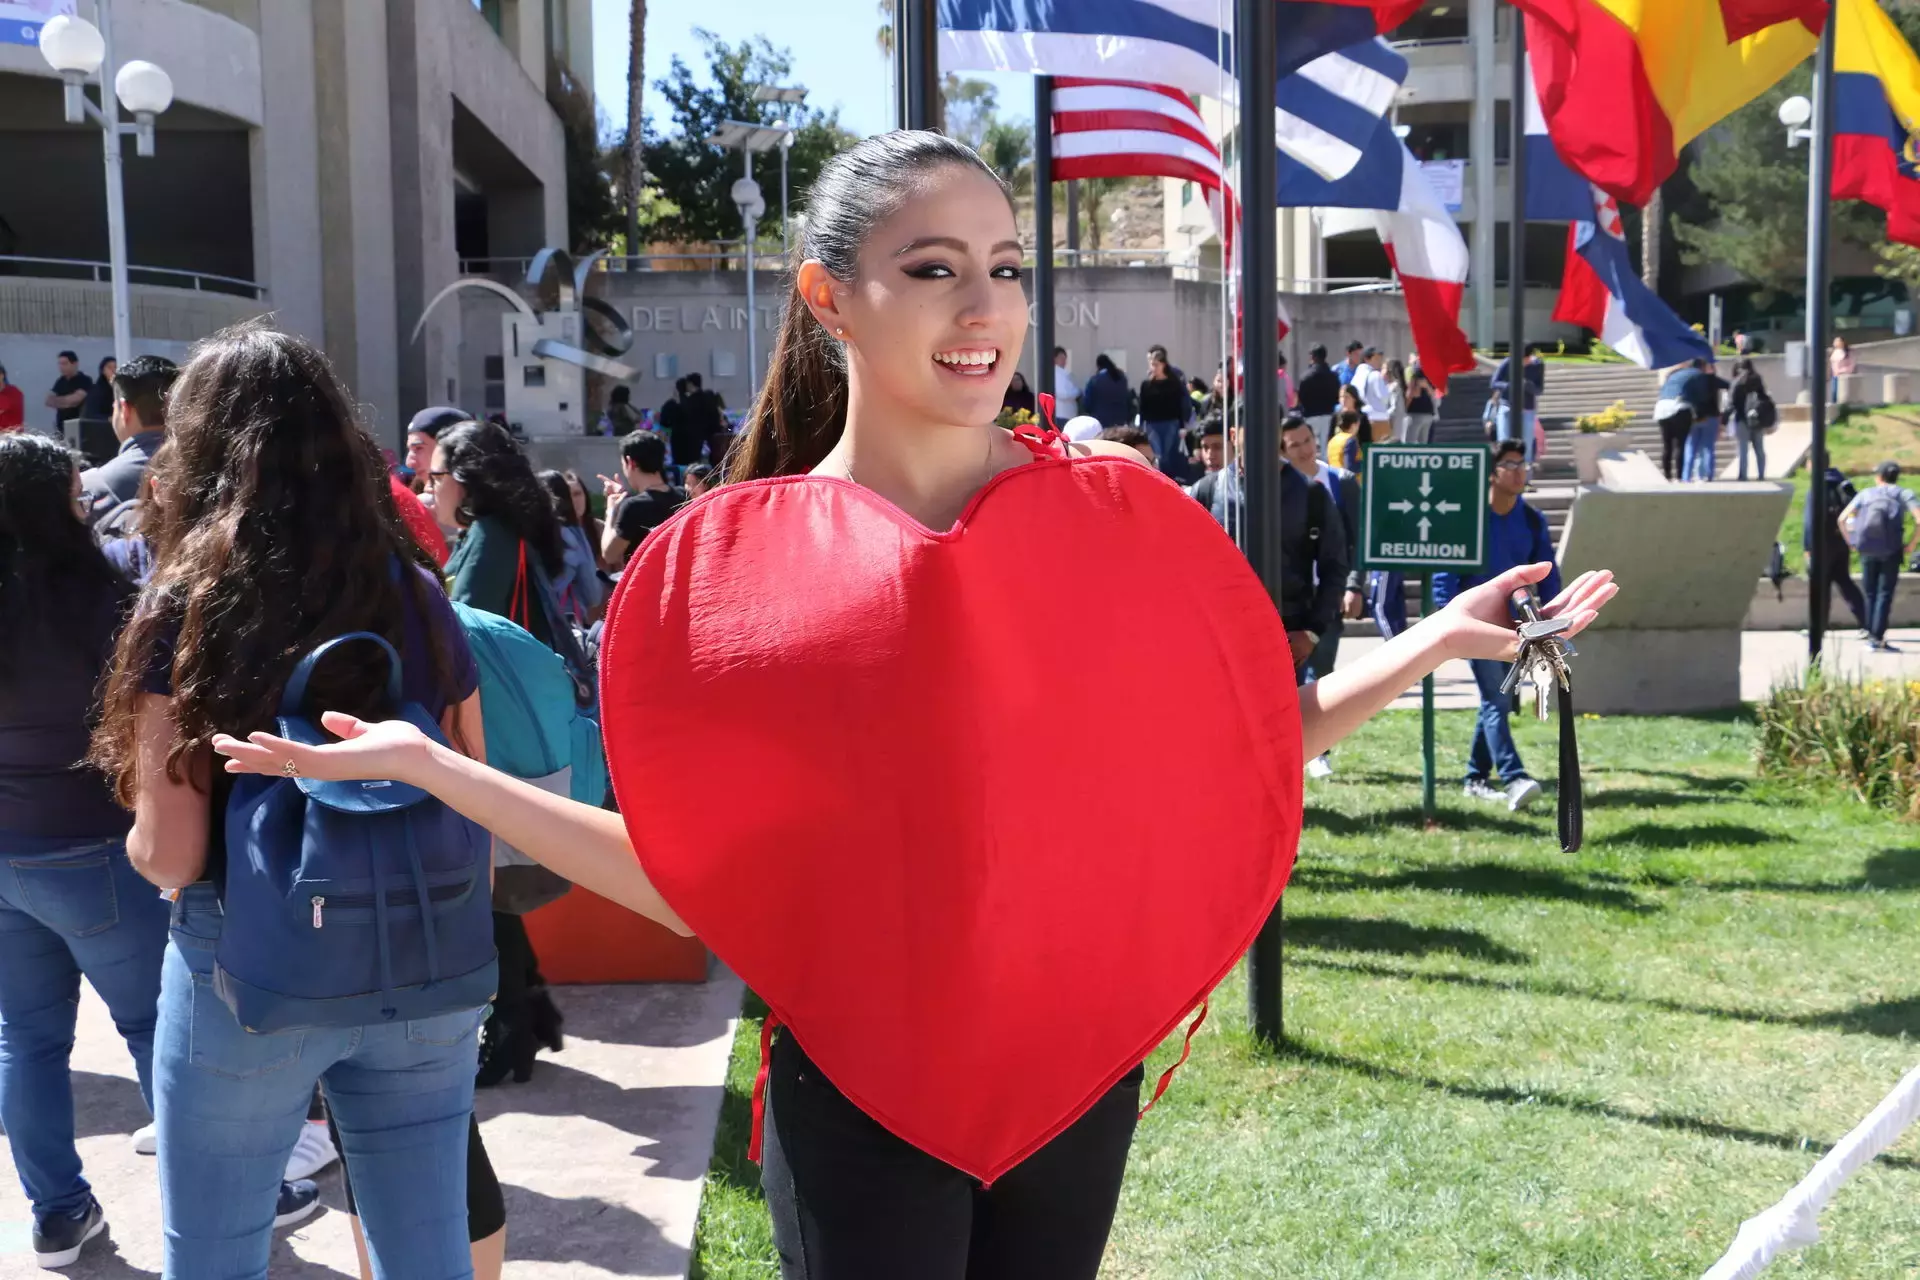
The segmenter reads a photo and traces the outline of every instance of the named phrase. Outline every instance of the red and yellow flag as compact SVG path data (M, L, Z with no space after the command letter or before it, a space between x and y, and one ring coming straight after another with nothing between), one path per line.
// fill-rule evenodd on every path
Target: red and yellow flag
M1530 58L1549 132L1566 163L1626 204L1643 205L1675 168L1679 149L1763 92L1814 51L1829 0L1512 0L1526 15Z

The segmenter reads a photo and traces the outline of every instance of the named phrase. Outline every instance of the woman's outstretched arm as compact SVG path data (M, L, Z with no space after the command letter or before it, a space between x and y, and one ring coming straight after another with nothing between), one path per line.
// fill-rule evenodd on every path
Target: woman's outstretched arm
M656 891L640 865L621 815L549 793L435 743L405 721L370 723L331 711L322 717L323 726L342 740L321 746L305 746L265 733L254 733L245 742L222 734L213 739L214 750L227 758L228 772L281 775L289 763L303 776L326 780L390 779L418 786L561 876L686 936L692 932Z
M1299 696L1305 759L1312 759L1339 743L1410 687L1450 659L1513 660L1518 650L1517 632L1511 620L1509 600L1515 591L1545 579L1553 567L1550 562L1518 567L1458 596L1446 607L1393 639L1364 659L1300 689ZM1569 638L1584 630L1618 591L1609 571L1584 573L1541 610L1544 617L1570 619Z

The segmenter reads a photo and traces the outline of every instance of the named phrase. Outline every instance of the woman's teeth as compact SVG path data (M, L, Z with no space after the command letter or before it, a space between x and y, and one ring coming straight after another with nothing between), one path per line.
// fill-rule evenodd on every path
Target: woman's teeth
M977 376L991 371L998 359L998 349L935 353L932 359L957 373Z

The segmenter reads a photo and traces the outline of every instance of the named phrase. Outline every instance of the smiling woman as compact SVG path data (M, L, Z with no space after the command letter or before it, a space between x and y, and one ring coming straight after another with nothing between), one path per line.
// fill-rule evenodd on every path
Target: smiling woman
M1142 1099L1143 1058L1239 960L1286 884L1301 821L1301 766L1448 658L1512 658L1517 646L1506 598L1550 566L1516 568L1358 662L1296 693L1273 600L1205 509L1120 441L1069 444L1045 426L995 427L1027 328L1017 229L1005 187L969 148L936 133L897 132L864 140L827 164L815 185L773 366L723 486L680 509L642 543L625 572L600 651L608 756L624 821L487 773L397 725L328 721L346 742L311 749L264 736L218 744L237 770L413 781L563 875L700 936L767 1002L763 1178L786 1279L1090 1280L1098 1273ZM1152 755L1214 759L1208 806L1186 813L1119 773L1059 775L1061 762ZM653 758L646 727L671 719L684 758L727 761L736 779L725 807L689 807ZM1139 677L1140 649L1206 654L1177 700ZM1586 576L1544 610L1579 632L1614 592L1605 573ZM1060 636L1129 636L1130 644L1078 646L1070 663L1053 656Z

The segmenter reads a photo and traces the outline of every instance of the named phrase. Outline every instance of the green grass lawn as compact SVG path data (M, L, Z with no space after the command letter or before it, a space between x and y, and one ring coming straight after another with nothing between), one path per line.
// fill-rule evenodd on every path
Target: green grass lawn
M1909 475L1902 482L1911 488L1920 483L1920 406L1898 405L1852 414L1844 421L1830 424L1828 435L1829 460L1862 489L1874 484L1874 473L1882 461L1896 460ZM1802 549L1804 511L1809 484L1808 468L1804 465L1792 475L1794 495L1782 524L1780 537L1789 573L1805 573L1805 555Z
M1312 784L1299 864L1287 894L1286 1047L1269 1055L1248 1036L1240 974L1221 987L1191 1059L1137 1137L1105 1274L1115 1277L1523 1278L1697 1277L1727 1246L1739 1224L1780 1197L1920 1059L1920 831L1847 801L1756 781L1745 718L1602 718L1582 723L1589 798L1584 852L1559 853L1548 803L1519 818L1444 790L1437 830L1419 821L1419 717L1386 714L1339 751L1335 779ZM1769 1273L1803 1278L1920 1276L1920 1131L1848 1183L1823 1218L1824 1242ZM777 1275L756 1170L743 1155L759 1024L742 1020L698 1234L694 1275L731 1280ZM1466 712L1440 716L1442 779L1454 775L1471 727ZM1550 770L1554 727L1516 721L1525 757ZM1178 1051L1172 1042L1155 1054L1149 1077Z

